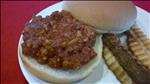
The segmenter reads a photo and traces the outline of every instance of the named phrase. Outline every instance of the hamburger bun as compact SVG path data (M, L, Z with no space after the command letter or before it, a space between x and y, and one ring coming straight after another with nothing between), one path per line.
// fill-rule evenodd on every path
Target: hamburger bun
M97 54L98 55L94 58L88 63L82 67L78 70L75 71L71 70L62 70L51 68L47 65L43 65L39 64L36 60L30 57L25 56L22 52L22 48L21 45L23 42L23 40L22 35L19 42L18 50L19 56L20 56L22 61L24 65L30 73L39 78L45 81L49 82L58 83L62 83L60 84L64 83L67 84L65 83L70 83L79 81L85 78L96 68L99 63L101 63L100 61L102 54L102 44L101 37L97 37L96 42L93 48L94 48L94 50ZM104 67L102 66L101 66L102 68Z
M131 1L64 1L63 4L63 9L68 11L72 13L76 18L86 23L95 27L98 32L102 33L106 33L110 32L115 33L120 33L127 30L128 29L134 24L137 16L137 12L136 9L134 5Z

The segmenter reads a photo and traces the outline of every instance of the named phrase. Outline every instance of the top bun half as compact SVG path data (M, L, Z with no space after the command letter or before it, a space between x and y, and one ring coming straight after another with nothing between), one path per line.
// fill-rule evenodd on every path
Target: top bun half
M66 10L72 13L73 16L81 21L83 21L85 23L95 27L95 30L101 33L106 33L110 32L115 33L120 33L127 30L128 29L134 24L137 16L137 11L134 5L131 1L64 1L63 4L63 10Z

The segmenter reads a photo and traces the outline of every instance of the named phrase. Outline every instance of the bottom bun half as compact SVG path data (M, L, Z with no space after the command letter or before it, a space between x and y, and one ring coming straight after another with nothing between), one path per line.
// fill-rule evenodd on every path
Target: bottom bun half
M88 63L82 67L78 70L63 70L51 68L47 65L43 65L39 64L36 60L30 57L27 57L23 55L22 50L21 43L23 42L22 37L22 35L19 42L18 50L19 48L18 52L19 50L19 56L21 57L21 61L22 60L25 67L30 73L39 78L43 80L48 82L59 83L71 83L79 81L85 78L99 65L102 54L102 47L103 49L102 43L101 36L97 36L96 41L94 47L93 47L95 51L97 54L98 55L94 58ZM102 67L103 69L103 66Z

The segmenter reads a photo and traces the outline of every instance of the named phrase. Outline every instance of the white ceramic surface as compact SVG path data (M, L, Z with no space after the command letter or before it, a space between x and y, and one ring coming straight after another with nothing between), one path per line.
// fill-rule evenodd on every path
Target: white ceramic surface
M120 83L116 78L113 73L109 70L105 64L104 65L104 72L103 69L101 69L100 65L85 79L77 83L78 84L120 84ZM150 37L150 13L149 13L142 9L138 7L136 7L138 12L137 17L137 18L136 22L139 27L141 27L144 32L147 36L149 39ZM18 58L20 66L22 72L29 84L47 84L47 83L39 79L28 72L24 66L19 55L19 52L18 54ZM46 15L50 15L53 11L62 10L62 2L60 2L58 3L53 5L46 8L37 14L38 15L42 15L44 18Z

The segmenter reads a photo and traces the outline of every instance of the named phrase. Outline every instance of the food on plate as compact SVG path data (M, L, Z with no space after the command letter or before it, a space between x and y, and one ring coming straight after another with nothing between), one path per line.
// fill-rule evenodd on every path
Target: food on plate
M110 33L104 34L102 38L104 47L103 54L105 60L110 69L113 71L116 76L121 82L121 83L126 84L138 83L139 84L149 84L150 82L150 59L149 54L150 56L148 49L144 46L144 42L141 41L141 38L137 38L137 35L133 33L133 30L138 30L134 28L129 30L128 30L124 33L123 33L126 38L126 39L123 43L121 39L121 37L123 36L112 33Z
M134 24L136 19L137 13L136 9L134 5L131 1L66 1L65 3L64 1L63 9L69 11L78 19L86 23L95 27L94 29L99 32L102 33L106 33L111 32L116 33L120 33L127 30L128 29Z
M51 15L47 16L44 18L41 16L33 16L32 21L26 24L22 34L23 41L21 45L22 51L21 59L22 59L24 64L29 71L36 76L40 78L49 82L62 83L68 83L81 80L89 75L95 67L99 64L100 58L97 56L101 54L101 52L102 48L100 44L101 39L100 38L96 36L96 32L93 29L93 27L86 24L74 18L71 14L71 13L64 10L60 11L56 11L51 14ZM97 46L99 46L100 49L96 49Z
M92 27L80 22L74 18L73 17L70 13L65 11L60 11L62 12L55 11L52 15L45 18L43 18L40 16L34 17L30 23L26 24L26 26L23 31L23 41L24 41L22 45L23 53L24 54L27 56L31 56L36 59L39 63L46 64L53 68L68 69L78 69L87 63L97 55L93 48L92 47L96 39L96 32L90 28Z
M133 35L137 38L139 38L139 41L142 42L143 42L143 44L148 51L150 52L150 39L147 38L142 31L143 30L139 30L141 29L137 27L133 27L133 29L129 32L133 33Z
M149 48L150 42L147 41L150 41L147 37L146 39L146 37L140 29L134 28L132 29L131 30L126 32L128 39L128 46L131 51L131 53L132 51L135 57L136 55L136 59L137 59L141 62L142 62L143 65L150 70L150 52L148 48Z
M105 60L105 62L106 62L108 66L120 81L122 84L132 84L132 79L131 78L119 63L119 61L117 61L117 60L110 50L106 47L103 47L103 56Z
M63 1L62 8L63 10L53 12L52 14L45 17L39 16L34 16L31 21L26 24L24 29L22 35L19 51L23 63L30 72L34 75L44 80L49 82L60 83L70 83L78 81L83 79L87 77L96 67L99 63L103 63L101 57L103 53L104 59L109 68L123 84L134 84L132 83L141 84L150 84L150 40L146 37L142 31L136 28L131 28L134 24L137 16L137 12L135 7L131 1L124 1L120 2L116 1ZM100 38L103 33L102 39ZM103 66L100 67L103 68Z

